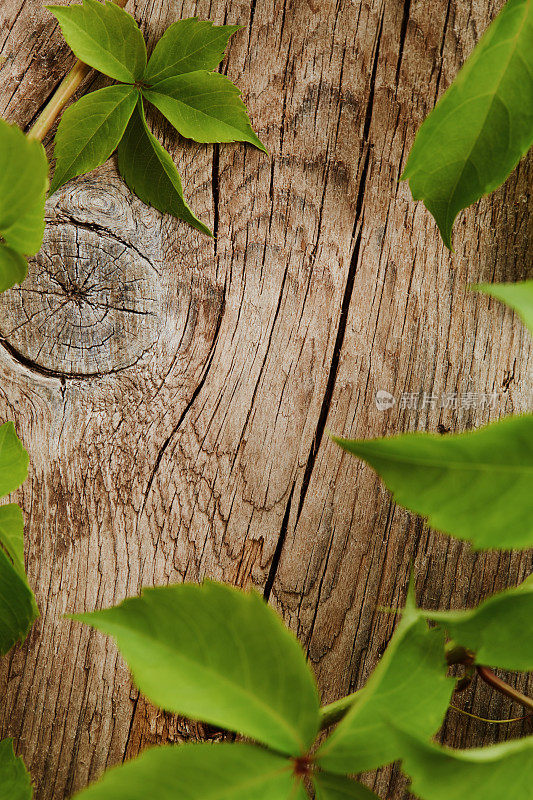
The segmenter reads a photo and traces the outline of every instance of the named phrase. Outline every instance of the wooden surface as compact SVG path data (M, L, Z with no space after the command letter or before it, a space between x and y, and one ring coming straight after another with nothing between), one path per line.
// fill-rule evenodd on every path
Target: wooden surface
M415 565L419 600L431 607L461 607L526 576L532 564L529 554L475 554L466 546L429 532L420 520L397 508L372 472L328 441L326 430L360 438L408 430L464 430L501 415L531 409L531 347L527 334L508 309L466 290L469 282L523 279L533 260L532 158L526 158L503 188L460 217L454 233L455 254L445 251L432 218L398 180L416 130L501 5L500 0L284 0L199 0L195 2L140 0L128 4L151 43L176 19L195 15L245 27L235 36L222 69L241 86L255 128L269 150L270 158L246 145L204 146L182 141L159 118L151 123L175 156L192 208L218 233L215 242L139 203L117 177L114 161L66 187L49 202L45 242L25 284L0 297L0 419L13 419L31 458L30 478L15 498L23 503L27 525L27 567L42 613L26 643L0 663L0 734L13 736L33 775L36 800L62 800L149 743L217 733L158 712L137 695L111 641L63 618L63 613L108 606L148 585L212 577L262 590L306 646L326 702L362 684L388 643L395 619L379 608L403 603L411 560ZM73 61L54 20L37 0L3 0L0 9L0 115L27 127ZM495 409L378 410L373 399L378 389L401 393L499 392ZM449 743L477 743L520 733L522 725L490 726L450 712L443 734ZM504 717L519 711L481 686L454 701L483 716ZM390 767L368 781L388 800L404 796L404 781Z

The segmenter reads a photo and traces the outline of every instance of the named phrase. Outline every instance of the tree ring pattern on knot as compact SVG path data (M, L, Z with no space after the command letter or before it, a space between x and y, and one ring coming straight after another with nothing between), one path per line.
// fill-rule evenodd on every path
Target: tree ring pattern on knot
M26 361L46 371L60 375L87 376L111 373L137 363L158 339L162 321L162 288L158 273L147 257L109 232L61 223L47 225L41 251L29 264L28 276L23 283L0 295L0 334L10 350Z

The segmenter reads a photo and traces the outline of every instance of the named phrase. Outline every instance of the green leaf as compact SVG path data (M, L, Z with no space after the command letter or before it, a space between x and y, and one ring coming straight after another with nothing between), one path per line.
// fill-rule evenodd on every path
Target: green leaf
M144 202L164 213L168 213L187 222L200 231L211 236L209 228L196 218L184 200L180 176L171 157L149 130L140 100L134 111L118 150L118 165L120 173L131 190Z
M491 597L472 610L460 611L422 611L423 616L442 625L454 641L475 653L477 663L514 671L533 671L533 637L530 632L533 618L533 576L530 577L520 585L502 592Z
M41 245L44 230L44 207L48 182L48 164L44 150L40 142L28 139L18 127L9 125L0 119L0 239L13 250L26 255L33 255L38 251ZM11 285L17 282L17 277L21 272L21 262L3 249L0 264L0 284L10 283L9 271L13 278Z
M412 779L411 791L422 800L500 800L507 798L514 800L531 800L533 777L533 736L488 747L465 750L453 750L426 743L406 733L398 733L403 753L403 769Z
M129 120L134 110L139 94L136 88L122 84L104 88L84 96L64 112L56 134L54 154L57 162L50 191L50 195L71 179L94 169L104 163L116 149L126 129Z
M212 22L192 18L178 21L170 26L156 45L148 63L143 81L149 84L184 73L200 70L213 70L221 61L230 38L241 26L226 25L214 26Z
M17 642L25 638L32 623L39 614L34 597L27 580L24 565L23 538L23 522L20 508L15 504L0 505L0 654L4 655ZM28 464L28 457L17 436L12 423L6 423L0 426L0 497L13 491L26 479Z
M319 766L334 773L357 773L372 769L395 760L402 755L395 732L388 721L392 718L408 730L429 737L439 728L448 705L455 681L446 677L447 668L444 650L444 633L437 628L429 630L425 621L421 619L410 597L401 621L387 650L350 710L321 747L317 755Z
M9 494L21 485L27 477L28 465L29 461L28 456L16 434L14 426L12 422L8 422L0 425L0 497Z
M100 781L75 796L75 800L145 800L150 797L161 800L252 800L293 800L295 785L290 763L287 759L249 744L229 743L198 743L153 748L144 752L141 756L118 767L108 770Z
M256 739L278 751L294 755L305 753L314 740L318 729L318 697L315 682L299 644L270 607L255 592L244 593L224 585L208 582L201 586L186 584L146 589L141 597L128 599L117 607L73 617L114 637L133 674L135 682L152 702L164 709L226 728Z
M518 313L529 330L533 335L533 279L521 282L513 283L483 284L475 285L470 288L480 291L501 301L511 307Z
M0 293L23 281L27 273L27 260L18 252L3 244L0 244Z
M6 800L31 800L33 793L30 777L26 769L22 758L15 756L12 737L0 741L0 796Z
M459 211L493 190L504 181L533 142L533 5L530 0L509 0L480 41L451 86L421 126L414 143L402 178L409 180L413 199L422 200L435 219L447 248L451 248L451 234L453 223Z
M432 527L472 543L474 548L513 549L533 546L533 518L530 499L533 474L533 415L506 418L472 432L444 436L421 433L415 433L374 440L349 440L333 437L336 442L347 451L365 460L383 479L399 504L427 517Z
M318 772L313 777L313 782L316 792L316 800L378 800L377 796L369 789L362 784L352 780L344 776L323 772Z
M142 79L146 66L146 46L142 35L133 17L112 2L101 3L96 0L84 0L83 5L47 6L48 10L57 18L66 41L77 57L92 67L117 80L126 83L133 83Z
M202 71L196 71L159 81L150 88L143 88L143 95L160 110L181 135L202 143L218 143L240 141L249 142L265 152L266 150L252 129L245 106L240 97L240 90L224 76L217 73Z

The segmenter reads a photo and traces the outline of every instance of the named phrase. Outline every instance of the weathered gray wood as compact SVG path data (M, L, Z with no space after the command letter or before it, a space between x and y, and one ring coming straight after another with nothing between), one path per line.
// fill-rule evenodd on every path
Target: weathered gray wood
M327 702L363 682L386 645L395 621L379 607L401 605L412 560L420 597L429 606L460 607L523 577L532 566L529 554L483 555L434 533L395 505L371 471L330 444L324 431L367 437L411 429L463 429L531 406L531 343L519 322L504 308L466 290L470 281L522 279L530 268L532 253L531 158L525 159L504 187L462 216L455 230L455 254L445 251L430 216L397 181L416 130L502 3L489 0L409 0L245 2L140 2L128 4L152 42L172 20L192 15L245 25L231 45L224 69L241 86L255 126L271 157L244 146L207 147L182 141L157 118L152 123L175 155L193 210L217 229L215 243L132 198L111 163L68 186L49 202L47 238L24 286L0 296L0 419L13 419L31 457L31 477L18 495L26 512L28 571L43 613L27 642L1 662L0 733L14 735L36 783L36 800L62 800L147 743L216 734L157 711L139 698L111 641L62 619L63 613L110 605L148 585L209 576L263 589L306 645ZM0 9L0 114L22 125L29 124L73 60L52 19L36 0L5 0ZM379 411L373 402L376 391L434 393L499 392L496 409ZM518 732L522 725L491 727L451 713L444 732L449 743L480 742ZM510 704L478 686L455 702L495 718L516 712ZM404 783L389 768L370 780L386 798L402 797Z

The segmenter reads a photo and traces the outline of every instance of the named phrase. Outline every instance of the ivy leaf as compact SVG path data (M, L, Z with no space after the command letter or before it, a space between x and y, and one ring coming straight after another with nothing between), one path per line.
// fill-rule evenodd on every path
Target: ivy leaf
M50 191L50 195L71 179L94 169L104 163L116 149L125 131L139 96L138 90L134 87L122 84L104 88L86 95L65 111L58 128L55 143L54 155L56 159L56 166Z
M251 745L238 743L196 743L159 747L147 750L141 756L118 767L108 770L100 781L75 796L75 800L145 800L148 796L160 800L176 800L182 798L189 800L292 800L295 785L290 762L283 757Z
M180 75L162 80L148 88L143 88L143 96L158 108L182 136L203 143L218 143L240 141L249 142L265 152L265 148L252 129L245 106L240 97L240 90L221 74L201 70Z
M533 736L487 747L465 750L452 750L424 742L406 733L398 733L403 753L403 769L412 779L410 790L422 800L501 800L508 797L514 800L530 800L533 780Z
M514 671L533 671L533 637L529 634L533 617L533 575L520 585L492 596L476 608L464 611L422 611L423 616L442 625L454 641L475 653L477 663Z
M357 773L372 769L400 758L402 754L398 746L398 740L389 720L393 719L404 728L425 737L431 736L439 727L445 714L455 682L446 677L447 667L444 652L444 633L437 628L429 629L414 606L411 588L408 603L398 627L387 650L365 686L360 692L352 707L318 751L317 757L319 765L326 770L338 774Z
M483 284L471 286L472 289L480 291L501 301L515 310L520 316L532 335L533 335L533 280L513 283Z
M66 41L77 57L94 68L114 79L126 83L134 83L141 80L146 67L147 57L144 39L133 17L112 2L101 3L97 0L84 0L82 5L59 6L55 5L47 6L48 10L57 18Z
M444 436L422 433L414 433L373 440L349 440L332 437L344 449L366 461L383 479L399 504L427 517L432 527L472 543L473 548L513 549L533 546L533 519L530 500L533 474L533 415L506 418L472 432Z
M186 584L146 589L141 597L128 599L117 607L73 617L113 636L132 671L136 684L152 702L164 709L232 730L254 738L280 752L296 755L305 753L314 740L318 729L318 695L313 676L297 641L270 607L255 592L244 593L224 585L208 582L201 586Z
M0 244L0 293L23 281L27 273L27 260L18 252L3 244Z
M424 122L417 135L402 178L409 180L413 199L422 200L436 221L446 246L451 248L451 234L453 223L459 211L493 190L503 182L533 143L533 4L528 0L509 0L482 38L450 87Z
M33 793L30 777L26 769L22 758L15 756L12 737L0 741L0 782L1 796L7 800L31 800Z
M352 780L344 776L323 772L318 772L313 777L313 782L316 792L316 800L379 800L373 792L361 783Z
M214 26L212 22L191 18L177 21L169 27L156 45L148 63L143 81L150 84L181 74L201 70L214 70L222 59L230 37L243 26L231 25Z
M17 642L25 638L32 623L39 614L33 594L28 583L24 567L23 540L23 522L20 508L13 504L0 506L0 654L4 655ZM13 491L26 479L28 464L28 456L15 432L13 424L9 422L0 426L0 498Z
M48 164L44 150L40 142L29 140L20 129L0 119L0 292L24 279L26 272L26 265L22 255L30 256L36 253L41 245L44 229L44 207L48 182Z
M120 173L128 186L142 201L165 213L169 213L180 219L184 220L205 234L212 236L209 228L196 218L184 200L180 176L171 157L149 130L145 117L141 101L138 102L118 149L118 165Z

